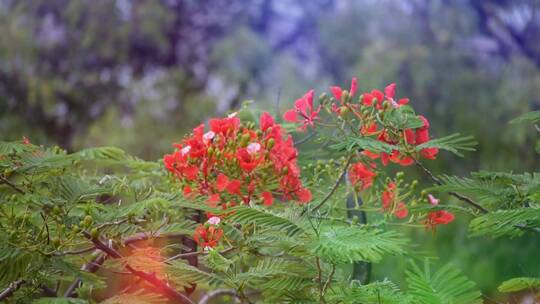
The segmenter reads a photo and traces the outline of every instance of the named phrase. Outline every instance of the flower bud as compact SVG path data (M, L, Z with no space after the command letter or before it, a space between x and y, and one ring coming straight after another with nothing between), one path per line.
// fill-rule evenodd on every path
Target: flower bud
M86 227L88 227L92 224L93 220L93 218L92 217L88 215L88 216L85 217L83 221L83 225Z
M357 217L356 215L352 217L351 223L353 224L357 224L359 221L358 215Z
M396 178L398 179L402 179L404 176L404 172L401 171L396 173Z
M275 144L275 140L272 138L270 138L267 142L267 147L268 149L272 149L273 148Z
M93 228L90 233L91 237L95 239L99 236L99 232L97 228Z
M350 100L350 93L346 90L342 92L342 99L343 103L348 103Z
M349 110L349 108L345 106L341 106L343 107L340 107L340 112L339 112L341 116L346 116L344 115L348 114Z
M250 139L250 138L249 134L244 134L243 136L242 134L241 140L241 144L242 146L246 146L248 142Z

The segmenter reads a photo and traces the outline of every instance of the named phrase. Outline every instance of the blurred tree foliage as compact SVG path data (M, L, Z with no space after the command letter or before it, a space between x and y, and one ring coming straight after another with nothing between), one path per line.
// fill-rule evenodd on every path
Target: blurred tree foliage
M279 0L171 0L151 1L107 0L85 1L51 0L0 0L0 139L11 140L27 135L36 143L56 143L68 150L97 145L117 145L138 156L148 159L158 158L190 127L210 116L236 108L246 99L254 99L257 106L278 111L303 93L306 87L322 88L334 84L344 85L353 74L359 76L361 88L382 87L390 82L398 83L398 96L409 96L419 112L431 118L433 131L438 134L457 132L474 135L479 142L478 151L464 160L448 156L435 163L432 169L437 173L461 174L478 169L528 171L540 170L534 128L527 125L508 126L507 122L517 115L540 107L540 3L534 0L420 0L398 1L315 0L309 1ZM464 228L456 227L456 231L441 234L438 241L425 245L436 249L459 245L470 248L469 252L449 257L472 271L471 275L484 289L496 286L504 272L510 275L522 274L527 254L539 249L537 244L523 244L523 256L513 270L504 269L489 278L478 278L489 263L475 263L471 256L489 255L498 261L511 259L504 248L495 252L492 242L462 239ZM521 241L507 241L519 247Z

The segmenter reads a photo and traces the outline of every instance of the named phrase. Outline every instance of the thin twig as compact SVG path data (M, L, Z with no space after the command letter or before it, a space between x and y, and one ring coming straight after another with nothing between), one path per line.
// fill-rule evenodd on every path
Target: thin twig
M11 187L12 189L21 194L25 194L25 192L16 185L3 176L1 174L0 177L0 184L5 184Z
M93 246L90 247L76 250L71 250L60 252L54 253L55 256L74 255L86 253L91 251L95 250L95 247Z
M323 296L324 296L333 278L334 273L335 274L336 267L333 263L332 266L332 268L330 273L328 277L326 282L323 287Z
M226 295L233 297L238 301L241 299L234 289L217 289L207 293L203 296L199 302L199 304L205 304L209 303L210 300L214 298L219 297Z
M324 299L324 288L322 278L322 270L320 261L319 257L317 257L315 258L316 262L317 272L317 279L319 287L319 298L321 303L326 303Z
M447 193L465 202L474 207L480 211L485 214L489 212L489 210L485 208L476 202L472 199L466 196L456 192L452 191L451 191ZM418 160L414 159L416 165L424 171L436 184L441 185L444 183L438 178L428 169L421 163Z
M178 254L167 259L164 261L167 263L171 261L177 260L180 259L187 258L200 255L205 255L209 253L208 251L198 251L194 252L191 252ZM230 247L226 249L219 252L219 254L223 255L235 249L235 247Z
M315 211L322 207L331 197L337 189L339 186L341 181L344 177L346 175L347 171L352 159L353 155L352 153L351 155L349 155L341 173L338 178L335 182L330 192L323 198L321 202L314 207L311 211ZM306 209L305 208L301 215L305 213Z
M25 283L25 281L21 279L18 280L13 282L9 284L9 286L0 293L0 301L2 301L6 299L12 295L16 291Z

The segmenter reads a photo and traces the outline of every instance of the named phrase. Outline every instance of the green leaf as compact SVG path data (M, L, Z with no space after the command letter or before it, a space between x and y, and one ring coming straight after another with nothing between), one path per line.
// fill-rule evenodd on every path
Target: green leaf
M344 139L340 139L339 143L334 144L330 146L331 149L338 150L348 150L346 151L356 150L360 151L363 150L367 150L376 153L385 152L390 153L394 150L398 150L397 146L386 143L370 137L352 137L352 136Z
M334 287L329 296L332 303L356 303L361 304L365 303L390 304L402 304L413 303L411 297L402 293L396 285L389 281L375 282L365 285L360 284L358 281L352 281L348 286L340 286Z
M232 221L244 224L252 224L263 227L275 229L276 232L281 231L290 236L304 232L304 230L290 219L273 213L266 209L254 207L237 206L233 208L227 209L227 213L231 212L232 213L228 218Z
M226 284L225 283L226 279L221 277L217 274L203 271L197 268L187 264L184 260L174 260L166 269L166 271L170 276L171 281L173 281L182 286L190 286L191 283L200 283L205 285L214 287Z
M423 126L423 122L415 113L413 108L407 105L396 108L392 108L390 111L386 112L383 121L384 125L390 125L396 128L401 130L410 129L414 129L419 128Z
M506 293L520 291L526 289L540 288L540 278L523 277L519 277L517 278L513 278L503 282L498 288L499 292L504 292Z
M364 228L344 226L338 227L322 226L319 237L313 245L313 252L324 260L334 264L349 263L361 261L376 262L380 261L385 254L403 254L403 247L407 242L406 238L398 232L393 231L369 230Z
M476 288L475 284L469 280L457 269L450 264L445 265L436 272L432 274L429 263L427 260L422 271L415 263L411 261L409 270L406 271L407 281L409 289L409 294L413 296L415 300L414 303L427 304L451 304L466 303L471 304L482 303L481 294Z
M527 230L521 227L537 228L540 227L540 208L521 208L513 210L499 210L483 215L472 220L469 226L470 235L473 236L490 235L495 237L499 237L505 235L513 237L522 235Z
M536 111L532 111L524 114L510 121L511 124L520 123L536 123L540 122L540 110Z
M459 151L475 151L474 147L478 144L473 136L462 136L458 133L456 133L451 135L440 138L432 139L425 143L415 146L416 151L420 151L427 148L436 148L449 151L453 153L458 156L463 157L463 154Z

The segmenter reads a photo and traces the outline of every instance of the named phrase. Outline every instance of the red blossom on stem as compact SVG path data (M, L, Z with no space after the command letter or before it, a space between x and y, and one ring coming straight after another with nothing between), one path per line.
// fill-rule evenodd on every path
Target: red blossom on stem
M305 130L309 126L314 127L314 122L319 119L318 115L321 108L320 104L315 111L313 108L313 99L314 91L310 90L301 98L295 101L295 105L293 109L286 111L283 117L285 121L297 123L301 123L304 124L298 128L301 130Z
M455 218L455 216L451 213L445 210L439 210L428 213L425 223L426 229L431 229L435 230L437 225L445 225L451 223Z
M360 190L364 190L368 188L372 185L374 177L378 175L362 162L359 162L352 165L349 171L349 179L352 185Z

